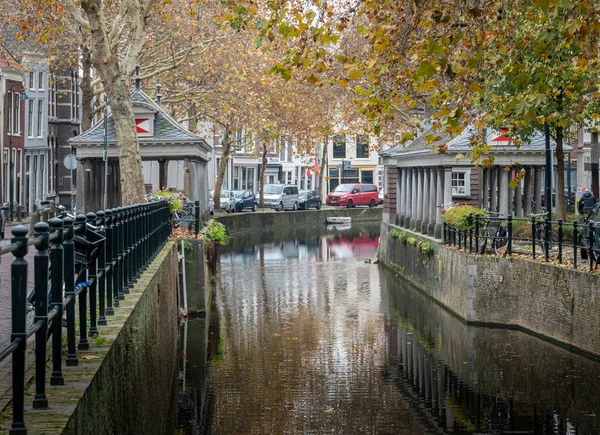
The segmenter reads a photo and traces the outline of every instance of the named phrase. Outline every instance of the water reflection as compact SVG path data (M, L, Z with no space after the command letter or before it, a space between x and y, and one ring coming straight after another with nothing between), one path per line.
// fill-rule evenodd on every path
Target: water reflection
M204 338L188 339L188 356L198 352L189 347L203 346L196 358L208 361L192 376L195 380L187 386L186 398L193 397L179 420L184 433L244 434L315 433L370 434L473 433L593 434L599 432L600 400L597 396L600 379L599 364L520 332L466 326L432 301L402 283L393 274L373 264L378 244L378 226L353 226L348 230L328 230L325 226L249 235L235 239L223 253L210 313L202 325Z

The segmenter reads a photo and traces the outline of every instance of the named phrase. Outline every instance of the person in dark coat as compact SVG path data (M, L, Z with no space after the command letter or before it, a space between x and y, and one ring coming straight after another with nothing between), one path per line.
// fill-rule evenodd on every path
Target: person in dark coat
M586 215L590 212L597 201L597 200L591 191L585 191L579 201L578 206L578 210L580 214L586 214Z

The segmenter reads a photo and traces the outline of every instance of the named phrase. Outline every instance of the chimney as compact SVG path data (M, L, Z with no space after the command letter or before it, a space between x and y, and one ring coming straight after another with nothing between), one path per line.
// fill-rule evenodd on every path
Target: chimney
M140 90L140 84L141 80L140 73L140 67L138 63L136 66L136 77L135 75L136 90Z
M158 78L157 89L157 103L160 107L161 103L162 96L161 91L162 84L161 86L160 78Z

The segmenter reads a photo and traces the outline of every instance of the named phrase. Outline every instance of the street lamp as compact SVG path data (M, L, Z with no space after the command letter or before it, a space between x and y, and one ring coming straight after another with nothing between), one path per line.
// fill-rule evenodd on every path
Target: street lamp
M10 222L14 221L14 176L14 159L13 154L12 137L15 131L11 131L11 133L9 136L9 157L10 161L9 170L9 212ZM28 98L27 94L25 93L25 89L21 83L16 82L11 85L9 89L10 98L12 98L12 94L14 86L20 86L23 91L20 95L20 100L27 100ZM15 117L14 112L11 122L12 122L14 128L14 123ZM11 104L11 110L14 111L14 104ZM18 114L19 124L20 122L20 113ZM18 110L20 111L20 104ZM7 126L10 128L12 126Z

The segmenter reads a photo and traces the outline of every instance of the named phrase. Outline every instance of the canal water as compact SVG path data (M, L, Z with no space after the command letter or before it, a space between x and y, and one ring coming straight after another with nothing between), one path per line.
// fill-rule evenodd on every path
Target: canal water
M375 262L379 239L379 225L352 225L350 229L317 227L248 235L233 239L221 255L220 268L207 317L189 319L182 329L182 372L176 433L197 434L420 434L424 433L485 434L600 434L600 364L529 335L509 330L468 326Z

